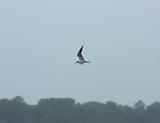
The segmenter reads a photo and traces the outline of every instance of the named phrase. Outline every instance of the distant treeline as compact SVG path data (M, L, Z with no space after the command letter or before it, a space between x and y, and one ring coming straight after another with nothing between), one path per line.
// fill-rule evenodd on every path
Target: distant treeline
M32 105L26 104L23 98L19 96L18 96L11 99L1 99L0 102L0 123L160 123L160 102L155 102L150 105L146 106L144 102L143 101L139 101L135 103L134 107L132 107L125 105L120 105L112 101L109 101L105 103L93 102L89 102L81 104L80 103L76 103L74 99L68 98L59 98L41 99L36 105Z

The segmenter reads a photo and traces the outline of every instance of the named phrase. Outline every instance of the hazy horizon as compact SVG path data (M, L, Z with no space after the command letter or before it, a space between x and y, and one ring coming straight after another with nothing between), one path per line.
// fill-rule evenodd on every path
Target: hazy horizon
M117 103L131 105L139 100L143 100L147 105L155 101L160 101L160 88L159 90L160 82L160 24L159 7L160 1L138 0L133 1L103 0L87 0L76 1L70 0L14 0L0 1L0 59L0 98L12 98L16 96L22 96L27 103L34 104L41 98L64 98L68 97L74 99L78 102L96 101L100 102L113 101ZM76 53L83 44L84 46L83 54L85 59L91 61L91 63L83 65L74 64L77 59Z

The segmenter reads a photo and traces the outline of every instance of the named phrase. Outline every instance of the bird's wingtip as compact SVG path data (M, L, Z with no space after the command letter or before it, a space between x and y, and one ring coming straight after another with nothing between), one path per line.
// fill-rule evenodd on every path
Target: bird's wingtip
M85 46L83 45L79 48L83 48Z

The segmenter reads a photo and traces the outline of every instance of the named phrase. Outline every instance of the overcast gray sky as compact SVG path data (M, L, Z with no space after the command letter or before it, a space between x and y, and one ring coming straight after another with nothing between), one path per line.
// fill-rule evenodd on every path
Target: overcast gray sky
M72 0L1 0L0 3L0 98L11 98L18 95L24 97L27 103L34 104L41 98L59 97L63 98L68 97L73 98L78 102L96 101L103 102L111 100L121 104L133 105L137 101L141 99L148 104L160 100L160 18L159 14L160 10L160 1L156 0ZM77 59L76 55L81 45L85 45L83 52L86 59L93 62L90 64L86 64L82 66L74 63Z

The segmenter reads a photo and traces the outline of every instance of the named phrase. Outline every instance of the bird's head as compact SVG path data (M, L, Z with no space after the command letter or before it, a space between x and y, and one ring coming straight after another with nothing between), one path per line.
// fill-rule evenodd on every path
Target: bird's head
M80 62L78 61L76 61L75 64Z

